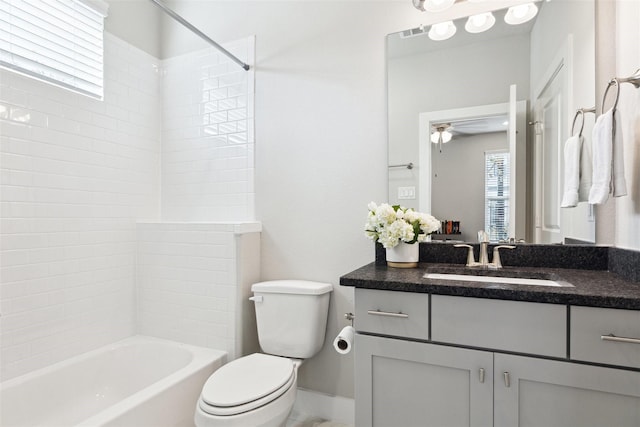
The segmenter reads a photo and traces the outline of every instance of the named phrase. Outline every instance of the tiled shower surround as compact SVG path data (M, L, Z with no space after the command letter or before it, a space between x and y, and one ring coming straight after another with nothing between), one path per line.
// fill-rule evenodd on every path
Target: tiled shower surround
M249 220L253 218L252 188L253 147L252 130L252 73L226 78L235 71L210 49L181 57L183 66L172 60L161 61L107 33L105 37L105 101L99 101L0 69L0 165L1 175L0 272L0 379L5 380L139 332L137 268L137 222ZM214 84L226 86L229 80L244 80L225 92L233 101L216 105L217 112L226 111L229 123L218 121L218 140L210 139L211 105L207 107ZM250 40L232 45L236 51L254 49ZM222 197L229 185L237 197ZM179 81L190 81L190 87L178 85ZM246 110L242 119L238 108ZM190 256L178 254L183 261Z
M259 350L249 346L256 341L255 318L252 302L248 299L251 295L250 285L259 280L260 224L255 222L238 223L138 223L137 291L138 309L138 333L226 351L232 359L243 353Z
M254 219L253 154L254 144L253 125L253 70L248 73L219 53L211 49L202 52L171 58L163 61L163 98L162 127L163 133L162 156L162 215L164 220L190 221L249 220ZM231 52L242 58L247 57L247 50L253 51L253 39L229 46Z

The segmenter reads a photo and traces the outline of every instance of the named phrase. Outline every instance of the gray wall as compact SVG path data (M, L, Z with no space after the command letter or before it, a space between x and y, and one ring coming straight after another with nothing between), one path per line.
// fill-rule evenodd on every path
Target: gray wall
M414 163L418 166L410 172L400 169L389 169L389 201L418 209L418 200L396 200L398 186L414 186L419 194L419 173L418 118L421 113L509 102L509 84L517 84L518 100L527 99L529 92L529 37L527 33L493 40L489 43L477 43L391 59L388 64L389 94L389 164Z
M106 0L109 5L108 17L105 21L105 30L143 50L157 58L161 58L161 33L160 29L161 22L160 18L162 13L161 10L148 0Z

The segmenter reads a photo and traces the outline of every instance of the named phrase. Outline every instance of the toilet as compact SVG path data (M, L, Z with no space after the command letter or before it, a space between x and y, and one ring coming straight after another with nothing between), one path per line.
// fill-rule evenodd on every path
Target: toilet
M324 342L330 294L333 289L331 284L297 280L280 280L257 283L251 287L253 295L250 299L254 302L259 342L262 353L254 353L237 359L221 367L211 375L204 385L197 404L194 420L197 427L278 427L284 425L293 406L296 396L298 367L307 359L315 355L321 348Z

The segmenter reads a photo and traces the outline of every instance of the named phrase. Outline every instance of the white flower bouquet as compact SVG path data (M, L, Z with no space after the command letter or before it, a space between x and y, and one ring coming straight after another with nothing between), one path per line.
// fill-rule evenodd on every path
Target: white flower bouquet
M398 205L391 206L385 203L378 205L372 201L368 206L369 211L365 228L365 235L375 242L380 242L387 249L393 248L401 242L405 242L410 244L425 241L428 235L439 230L441 225L440 221L428 214L417 212L410 208L405 208Z

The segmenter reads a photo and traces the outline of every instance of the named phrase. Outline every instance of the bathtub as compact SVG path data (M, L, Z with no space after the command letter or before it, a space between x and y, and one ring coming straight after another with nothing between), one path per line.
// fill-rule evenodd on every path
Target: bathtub
M193 417L198 397L203 385L211 373L226 362L226 352L186 345L170 341L140 336L135 336L5 382L0 387L0 427L62 427L115 426L138 427L193 427Z

